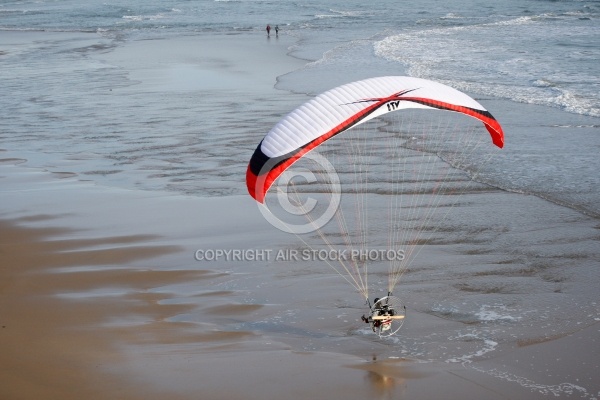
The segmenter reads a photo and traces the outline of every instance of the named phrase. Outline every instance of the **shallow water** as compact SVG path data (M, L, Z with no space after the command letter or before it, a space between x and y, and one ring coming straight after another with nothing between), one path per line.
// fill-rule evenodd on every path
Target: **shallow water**
M308 98L285 96L285 91L313 95L352 80L386 74L409 75L438 80L473 94L501 121L507 134L506 147L496 169L485 176L490 183L511 190L535 194L597 216L598 180L596 155L600 140L598 63L599 9L594 2L510 1L492 5L460 0L443 6L433 2L408 3L382 2L365 10L363 3L284 2L277 5L261 1L211 1L191 4L172 1L130 3L126 8L98 1L82 2L72 0L67 2L35 1L5 2L0 6L2 47L2 87L0 133L4 149L36 153L27 156L31 165L59 169L66 164L85 177L105 184L150 189L166 189L200 196L243 193L243 168L260 137L282 116ZM311 62L303 67L301 62L279 73L278 92L268 91L273 80L249 82L234 74L217 82L210 74L220 54L203 57L201 48L194 48L192 35L248 33L262 41L266 23L281 25L281 35L261 44L287 47L292 55ZM169 76L157 76L140 64L132 64L119 55L144 49L141 39L154 40L180 37L179 44L159 56L168 61L177 52L188 55L170 69ZM211 146L216 135L242 155L235 159ZM44 39L31 43L13 31L44 31ZM212 171L227 185L209 188L204 177ZM161 65L147 54L137 60ZM151 94L142 81L147 78L154 85ZM198 166L199 158L215 160ZM266 56L265 65L279 63ZM521 103L538 105L524 109ZM85 36L66 33L91 32Z

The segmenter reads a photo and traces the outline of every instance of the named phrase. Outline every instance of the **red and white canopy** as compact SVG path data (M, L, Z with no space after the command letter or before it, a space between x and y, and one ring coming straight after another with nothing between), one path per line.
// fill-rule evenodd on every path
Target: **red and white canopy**
M462 113L479 120L485 125L495 145L501 148L504 143L504 136L501 126L485 108L471 97L451 87L435 82L418 78L398 76L388 76L362 80L337 87L319 95L294 110L277 123L262 140L255 151L249 163L246 176L248 191L253 198L262 203L267 192L275 180L298 159L327 140L361 123L389 112L410 108L420 108L452 111Z

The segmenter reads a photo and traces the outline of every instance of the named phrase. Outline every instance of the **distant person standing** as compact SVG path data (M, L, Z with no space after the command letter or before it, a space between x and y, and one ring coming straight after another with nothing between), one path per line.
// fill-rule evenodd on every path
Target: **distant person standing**
M278 34L279 28L277 24L275 27L276 36L278 36Z
M271 28L269 24L268 24L266 28L267 34L269 36L270 36L270 32Z

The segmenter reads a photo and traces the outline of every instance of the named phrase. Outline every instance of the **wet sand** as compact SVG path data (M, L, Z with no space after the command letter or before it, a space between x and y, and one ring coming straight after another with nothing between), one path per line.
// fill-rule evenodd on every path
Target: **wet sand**
M593 398L592 388L598 367L598 323L559 337L508 345L493 355L473 356L466 348L464 362L446 362L433 356L440 349L430 348L430 356L399 358L398 349L410 347L410 343L391 343L358 333L360 308L348 298L348 289L334 274L306 271L306 265L270 262L204 263L193 260L196 248L251 248L289 246L289 238L278 234L265 222L253 203L241 196L203 199L99 187L73 178L59 179L51 174L13 165L1 166L4 211L1 217L2 286L0 351L4 355L1 370L2 398L91 399L120 398L202 398L206 399L281 398L398 398L544 398L554 390L560 395ZM411 303L409 322L401 335L425 337L463 324L422 312ZM341 302L351 307L339 309ZM471 352L477 353L477 340Z
M397 341L382 341L371 335L358 318L364 311L359 299L341 278L315 262L278 262L274 260L195 261L197 249L284 249L299 246L295 237L281 233L266 222L249 196L200 197L101 186L68 169L67 163L52 172L30 167L26 156L0 150L0 355L0 397L31 399L165 399L327 398L332 399L399 398L531 399L564 396L571 398L598 398L600 391L596 378L600 369L598 315L588 310L597 310L597 221L537 198L493 190L468 197L455 218L447 222L447 230L465 229L463 239L435 242L425 250L425 260L407 273L403 293L411 316ZM559 295L567 308L558 311L586 314L581 318L566 319L553 331L538 326L534 315L518 316L533 321L525 330L511 320L499 320L498 329L490 339L475 333L486 330L486 321L438 307L435 288L452 287L443 304L467 302L473 298L509 298L517 311L521 300L552 304L546 300ZM145 88L178 86L171 74L173 63L162 67L149 61L155 67L132 72ZM196 77L221 76L217 62L214 67L184 67ZM234 39L220 38L219 47L233 49L224 59L238 53ZM134 44L132 55L148 54L150 42ZM249 75L261 73L257 56L244 71ZM132 62L125 52L110 55L118 63ZM527 298L527 292L542 285L548 291ZM244 88L269 91L250 79ZM171 52L162 41L154 44L158 52ZM276 67L265 75L282 73ZM496 228L488 228L493 214ZM578 309L586 298L588 308Z

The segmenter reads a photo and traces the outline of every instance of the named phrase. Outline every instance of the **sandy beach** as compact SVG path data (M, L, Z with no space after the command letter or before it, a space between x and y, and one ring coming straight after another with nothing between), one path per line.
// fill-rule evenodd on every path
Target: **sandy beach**
M245 166L227 162L229 157L247 159L264 132L252 128L230 142L217 135L210 139L216 148L209 154L201 154L208 168L225 167L223 181L211 175L203 193L186 194L142 189L129 181L107 186L89 179L93 171L130 168L125 164L113 167L95 163L91 153L57 163L41 155L17 153L8 148L0 148L0 368L0 398L5 399L367 399L434 399L438 398L487 399L599 398L600 324L597 314L598 220L536 197L493 189L468 196L449 225L465 233L482 232L478 241L437 242L425 248L426 259L407 274L404 294L410 317L396 341L379 340L359 321L364 306L343 280L316 262L277 261L271 256L240 260L198 260L198 250L248 250L254 253L298 247L297 239L274 228L263 217L253 199L227 186L244 184ZM160 97L162 93L179 93L187 97L205 93L198 106L214 118L252 126L252 121L236 121L236 106L258 119L278 120L267 105L280 102L293 106L307 97L274 90L277 77L306 63L285 54L293 39L277 39L243 34L137 41L89 58L125 72L136 85L115 85L110 95ZM474 335L486 328L485 320L463 319L438 305L465 302L466 297L505 299L517 309L524 302L532 301L541 313L558 312L566 316L555 326L545 326L530 314L500 322L492 339ZM169 166L149 157L136 176L142 182L151 174L176 174L176 156ZM41 40L45 33L23 32L3 37L3 43ZM454 288L450 299L431 298L436 286ZM487 231L477 224L484 220L498 227ZM542 295L528 298L528 290L546 289ZM185 110L177 110L173 118L183 117ZM448 266L441 271L432 267L441 263ZM468 218L473 224L458 227Z

